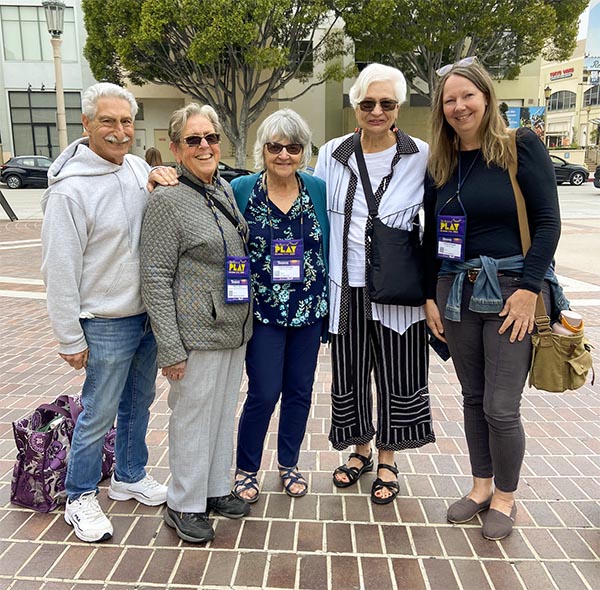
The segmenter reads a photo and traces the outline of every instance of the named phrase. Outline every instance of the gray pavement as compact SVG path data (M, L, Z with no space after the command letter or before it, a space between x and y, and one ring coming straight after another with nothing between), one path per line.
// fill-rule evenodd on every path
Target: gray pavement
M327 346L320 351L311 412L299 463L309 482L309 495L293 501L283 493L277 473L276 415L270 425L260 476L262 492L249 517L236 521L215 517L216 540L202 547L182 542L162 520L162 507L148 508L133 502L112 502L106 496L107 482L101 484L100 501L113 523L116 535L104 544L82 544L65 523L61 509L44 516L10 504L10 484L15 452L11 423L57 395L78 392L84 376L70 369L58 356L46 313L40 271L40 224L39 199L42 191L5 191L21 221L0 223L0 590L186 590L195 589L392 590L594 590L600 587L600 383L586 385L576 393L558 395L526 389L522 411L527 438L527 452L518 494L519 510L513 535L499 543L482 540L479 518L463 526L450 525L445 519L446 507L469 488L470 472L462 424L460 388L452 366L432 355L429 381L437 443L396 454L401 496L390 506L374 506L367 497L374 474L365 474L357 486L342 491L331 484L331 472L348 454L332 450L326 437L329 430L331 367ZM585 316L587 337L600 344L600 269L596 260L600 245L600 190L587 186L559 188L563 217L557 269L574 308ZM150 451L149 470L158 481L168 481L167 383L159 376L147 439ZM238 416L247 386L243 381L238 406ZM599 344L594 351L596 366L600 367Z

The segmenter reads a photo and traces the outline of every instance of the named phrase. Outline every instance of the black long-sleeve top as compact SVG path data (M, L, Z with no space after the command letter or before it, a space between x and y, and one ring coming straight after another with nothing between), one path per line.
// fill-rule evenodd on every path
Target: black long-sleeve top
M475 158L478 158L463 185L460 195L467 217L465 251L465 261L482 255L498 259L521 254L522 250L515 198L508 171L494 165L487 166L478 150L461 151L461 168L463 177ZM545 147L533 131L523 128L517 131L518 171L517 178L525 200L532 243L526 256L520 287L536 293L540 292L544 276L553 258L560 235L560 217L557 188L553 166ZM424 199L425 221L424 245L426 253L427 297L435 299L435 286L440 262L437 257L436 217L441 207L456 193L458 184L458 169L442 188L436 189L431 179L427 179ZM462 210L455 198L442 211L442 215L462 215Z

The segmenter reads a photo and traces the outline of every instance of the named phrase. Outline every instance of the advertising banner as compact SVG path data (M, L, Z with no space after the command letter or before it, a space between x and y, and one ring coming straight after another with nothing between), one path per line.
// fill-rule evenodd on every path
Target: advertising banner
M510 128L528 127L534 130L540 138L544 138L544 120L546 107L541 106L537 106L533 107L509 107L507 113L508 120Z

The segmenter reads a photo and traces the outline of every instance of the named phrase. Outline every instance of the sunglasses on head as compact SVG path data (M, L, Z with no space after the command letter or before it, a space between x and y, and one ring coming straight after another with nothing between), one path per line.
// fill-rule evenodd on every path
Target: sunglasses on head
M210 145L214 145L220 142L220 133L210 133L203 136L197 135L192 135L184 138L180 141L190 147L197 147L201 145L203 138Z
M378 103L382 110L388 112L394 110L398 104L398 101L390 99L386 99L379 101L374 100L370 99L366 99L358 103L361 111L366 112L372 112L375 108Z
M455 67L460 67L458 66L466 67L471 65L477 61L477 56L470 56L451 64L447 64L436 70L436 74L440 77L444 76L446 74L451 71Z
M301 153L304 148L302 144L298 143L293 143L285 145L277 142L267 142L265 145L269 153L274 154L279 154L285 148L289 155L297 155Z

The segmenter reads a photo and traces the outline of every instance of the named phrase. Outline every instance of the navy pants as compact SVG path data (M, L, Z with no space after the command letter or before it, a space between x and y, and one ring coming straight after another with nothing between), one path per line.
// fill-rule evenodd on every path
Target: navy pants
M260 467L264 442L271 417L280 398L281 402L278 433L278 461L280 466L293 467L297 465L301 444L304 436L312 398L312 390L318 355L322 325L322 321L303 327L283 327L254 321L253 335L247 346L246 357L246 369L248 377L248 393L239 422L237 446L237 467L248 472L256 472Z

